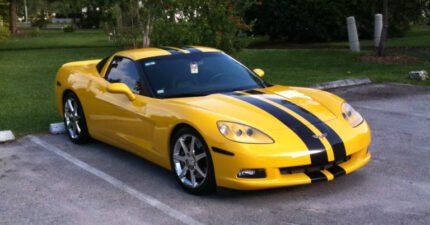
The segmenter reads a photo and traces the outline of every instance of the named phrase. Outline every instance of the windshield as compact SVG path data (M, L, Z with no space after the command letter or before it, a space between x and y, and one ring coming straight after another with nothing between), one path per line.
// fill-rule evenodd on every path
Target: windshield
M154 94L158 98L182 97L193 96L200 96L215 93L243 90L255 88L265 87L265 83L248 69L226 54L219 52L213 52L209 53L203 53L181 54L144 59L139 61L144 73L148 80Z

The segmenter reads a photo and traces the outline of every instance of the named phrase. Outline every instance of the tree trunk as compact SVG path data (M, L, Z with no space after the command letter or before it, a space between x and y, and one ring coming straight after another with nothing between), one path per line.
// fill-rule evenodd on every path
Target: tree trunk
M9 27L11 35L16 35L18 31L17 26L17 13L16 0L10 0L9 9L10 18L9 21Z
M25 18L25 22L28 23L29 22L28 15L28 7L27 0L24 0L24 8Z
M381 36L380 43L378 49L378 56L380 57L385 56L385 45L388 33L389 23L388 3L388 0L383 0L383 28Z
M425 11L426 16L428 20L428 23L426 24L430 25L430 1L426 3L424 11Z
M143 37L143 47L149 47L150 45L150 35L152 31L153 22L152 19L151 14L152 13L148 12L148 16L142 33Z

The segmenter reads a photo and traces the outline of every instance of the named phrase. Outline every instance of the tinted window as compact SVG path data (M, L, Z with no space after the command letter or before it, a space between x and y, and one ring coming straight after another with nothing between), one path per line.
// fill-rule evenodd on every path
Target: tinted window
M127 85L134 93L140 94L141 92L141 86L139 73L135 64L132 60L125 58L119 57L115 57L112 61L110 68L106 77L107 80L112 83L123 83Z
M224 53L204 53L182 54L152 58L146 59L139 61L149 82L155 96L161 98L205 95L215 93L242 90L261 87L265 86L264 82L245 67Z

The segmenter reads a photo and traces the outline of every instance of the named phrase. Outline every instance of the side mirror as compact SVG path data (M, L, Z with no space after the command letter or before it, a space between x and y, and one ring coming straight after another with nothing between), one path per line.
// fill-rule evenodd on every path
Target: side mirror
M257 68L252 71L260 77L263 77L265 74L265 72L261 69Z
M128 97L130 101L134 101L136 98L135 94L134 94L126 84L122 83L112 83L107 86L107 91L111 93L120 93L124 94Z

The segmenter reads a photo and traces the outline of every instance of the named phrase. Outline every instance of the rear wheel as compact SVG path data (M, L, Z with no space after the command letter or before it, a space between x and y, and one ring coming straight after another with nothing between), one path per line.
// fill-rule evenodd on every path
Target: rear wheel
M89 142L90 138L87 127L84 113L78 97L74 94L70 92L65 94L63 102L64 122L67 133L70 139L74 143L79 144L83 144Z
M198 132L191 128L187 127L181 129L173 135L171 146L171 157L172 169L176 178L179 183L187 192L198 195L211 193L216 190L216 186L212 161L210 153L204 140Z

